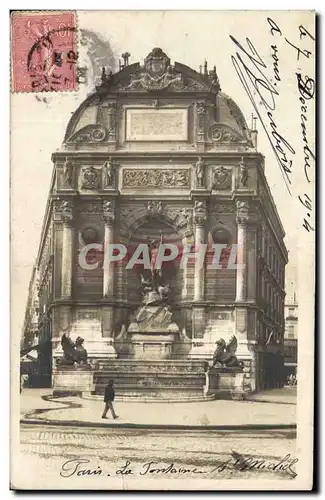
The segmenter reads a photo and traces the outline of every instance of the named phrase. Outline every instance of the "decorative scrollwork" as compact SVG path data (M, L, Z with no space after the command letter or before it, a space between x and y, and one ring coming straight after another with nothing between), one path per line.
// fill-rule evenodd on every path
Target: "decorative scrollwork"
M209 132L209 136L212 141L218 143L245 143L248 141L244 137L235 131L235 130L228 126L223 124L215 124L210 127Z
M81 182L82 188L87 189L97 189L99 188L100 180L100 173L98 169L96 169L92 166L88 167L84 167L81 172L82 180Z
M231 188L232 182L232 170L231 168L227 168L223 166L219 166L214 169L212 174L213 178L212 183L212 188L218 190L226 190Z
M99 124L93 125L88 125L82 128L72 135L67 141L69 143L78 143L83 142L94 143L106 141L105 140L107 136L107 132L106 128Z
M153 187L166 188L175 187L173 188L189 187L190 183L190 173L188 169L172 170L174 169L123 169L122 187L127 188L138 188L143 189Z

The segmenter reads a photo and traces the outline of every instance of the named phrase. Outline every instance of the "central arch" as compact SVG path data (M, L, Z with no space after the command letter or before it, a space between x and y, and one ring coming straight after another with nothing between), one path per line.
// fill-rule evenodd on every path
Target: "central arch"
M179 250L179 257L172 261L164 263L162 267L160 280L162 284L171 286L170 300L171 304L178 302L180 298L182 286L182 274L179 266L183 241L182 235L177 230L170 220L164 216L154 215L147 215L137 220L133 227L133 231L129 237L128 248L128 252L133 255L133 253L139 244L147 244L154 241L162 241L163 243L176 245ZM146 276L151 272L147 270L141 265L137 265L130 269L125 269L126 278L123 283L127 286L127 299L130 304L139 305L142 299L141 290L141 275Z

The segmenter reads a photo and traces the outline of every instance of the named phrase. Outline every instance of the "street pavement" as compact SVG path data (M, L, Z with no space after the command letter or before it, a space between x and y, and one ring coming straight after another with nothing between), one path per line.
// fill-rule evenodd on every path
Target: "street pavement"
M252 479L263 480L263 489L268 481L273 485L273 479L281 479L281 484L291 486L296 473L296 422L295 389L285 389L264 395L263 401L228 401L220 400L195 403L136 403L116 402L115 407L120 417L116 422L109 416L109 420L101 420L103 402L76 398L52 398L50 389L24 389L21 395L21 415L19 451L12 455L12 487L26 489L100 489L104 490L127 489L223 489L222 480L235 478L234 489L241 486L240 480Z
M111 429L92 429L92 428L22 425L20 436L20 473L31 485L39 483L43 474L46 475L46 488L53 484L61 488L77 487L81 488L108 489L124 486L119 481L128 479L167 480L181 479L186 482L201 479L272 479L294 480L296 470L295 459L295 432L289 430L267 431L197 431L167 430L153 431L115 428ZM85 469L93 471L103 471L100 475L81 473ZM280 467L280 463L288 465L284 470ZM132 473L126 474L129 469Z
M156 426L193 426L197 427L216 426L238 426L242 427L267 426L294 426L296 422L295 390L290 388L277 390L272 399L272 393L266 395L267 399L259 401L253 400L241 401L221 400L193 403L162 403L118 402L114 403L116 413L120 416L117 420L113 420L109 412L107 421L101 418L104 404L99 400L92 400L75 397L57 398L52 398L50 389L25 389L21 395L21 418L23 422L34 421L41 421L58 424L75 425L81 424L99 426L119 426L123 425Z

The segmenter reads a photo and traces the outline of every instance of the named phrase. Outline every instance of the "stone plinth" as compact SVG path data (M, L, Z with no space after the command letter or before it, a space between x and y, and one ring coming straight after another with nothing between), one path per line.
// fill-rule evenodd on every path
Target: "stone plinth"
M86 367L71 367L67 367L57 368L53 373L53 396L71 396L76 395L89 394L94 391L93 377L94 373L89 367L85 368Z
M241 400L245 398L244 377L243 371L237 368L233 368L209 368L206 373L206 385L204 391L206 395L214 395L218 399L237 399Z
M131 340L129 352L131 357L134 359L170 359L173 355L173 348L175 341L175 334L171 333L170 334L166 333L154 332L150 333L146 332L147 333L134 333Z
M139 309L137 313L136 318L130 325L127 331L128 357L135 359L168 359L173 357L174 351L174 343L179 340L179 328L172 320L172 313L169 307L163 304L157 305L148 305L144 303ZM148 300L152 300L152 296L156 292L151 292L148 296Z

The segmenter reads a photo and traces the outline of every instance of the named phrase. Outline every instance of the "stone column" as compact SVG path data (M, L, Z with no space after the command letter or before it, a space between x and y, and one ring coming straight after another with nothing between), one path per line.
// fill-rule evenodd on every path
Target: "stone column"
M73 206L71 201L64 201L62 204L62 208L61 219L63 223L62 253L61 278L61 298L66 299L70 299L72 296L72 288L73 266L74 237L75 232L73 225Z
M238 266L236 270L236 302L245 302L247 298L247 234L248 212L248 205L246 201L237 200L237 257L238 255L237 262Z
M190 353L192 357L200 357L204 352L204 340L203 342L205 323L205 307L200 302L204 301L205 277L205 261L202 262L202 260L198 254L200 250L200 246L205 243L205 224L207 217L206 202L204 201L196 200L193 213L195 226L195 248L196 254L194 273L194 299L192 313L192 349Z
M104 258L103 281L103 297L108 298L113 297L114 293L114 279L115 267L113 262L107 262L106 255L110 245L114 244L114 222L115 218L114 211L114 201L105 200L103 204L103 212L105 229L104 236Z
M113 305L115 281L115 263L109 262L107 261L106 254L110 245L114 243L114 232L115 210L115 206L114 201L108 200L103 201L103 213L105 229L104 236L104 255L103 278L103 299L108 302L102 307L102 337L109 339L105 354L109 357L116 358L117 356L113 343L114 341L114 310Z
M196 302L204 300L204 280L205 276L204 263L203 266L200 258L198 254L195 259L194 278L194 301ZM204 225L200 223L196 222L195 231L195 249L196 253L199 253L200 251L201 244L204 243L205 231Z
M236 354L238 358L248 363L251 359L251 353L249 349L248 334L248 312L245 303L247 299L247 230L249 205L247 201L236 199L237 215L236 219L237 223L237 265L239 265L236 270L236 308L235 312L236 330L236 335L238 343L238 350Z

